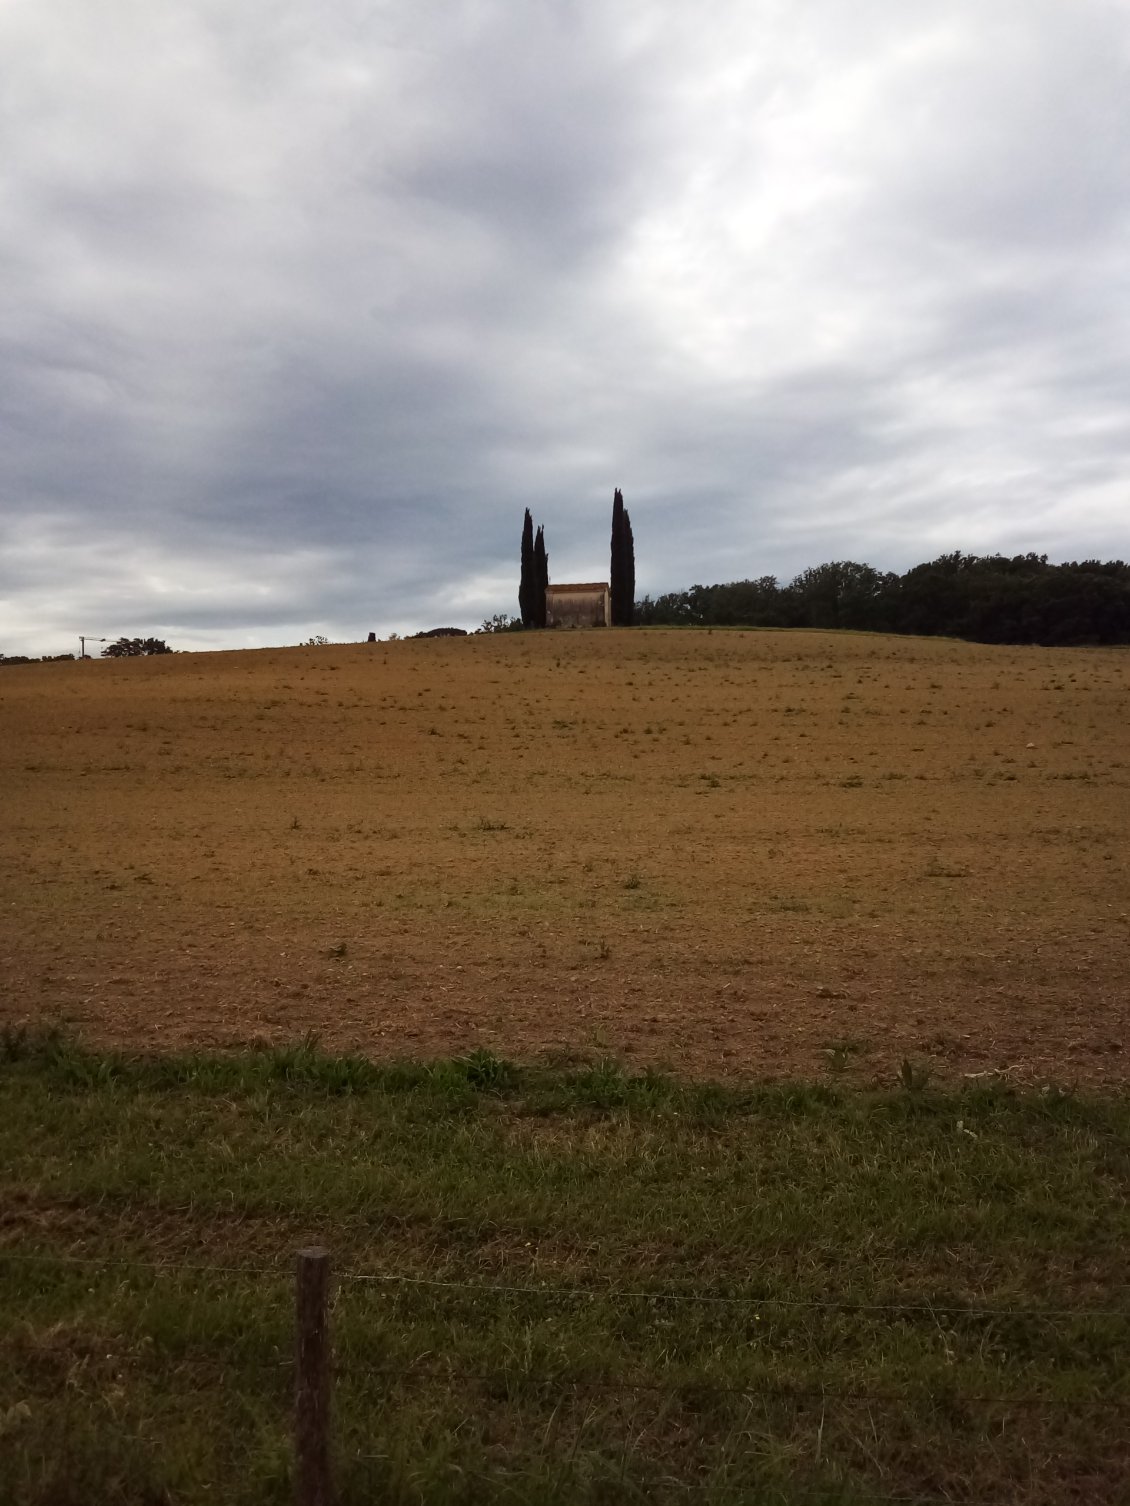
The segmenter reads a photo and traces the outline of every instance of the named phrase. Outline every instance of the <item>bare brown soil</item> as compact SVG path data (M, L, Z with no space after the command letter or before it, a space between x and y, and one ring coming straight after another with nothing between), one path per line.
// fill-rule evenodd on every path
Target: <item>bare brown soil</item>
M515 635L12 667L0 671L3 865L0 874L0 1024L64 1019L86 1040L152 1050L290 1040L314 1030L326 1047L425 1057L487 1047L504 1054L605 1053L701 1076L824 1074L889 1079L906 1056L943 1078L998 1072L1023 1082L1126 1082L1130 1011L1130 653L1124 650L1041 650L845 634L633 631Z

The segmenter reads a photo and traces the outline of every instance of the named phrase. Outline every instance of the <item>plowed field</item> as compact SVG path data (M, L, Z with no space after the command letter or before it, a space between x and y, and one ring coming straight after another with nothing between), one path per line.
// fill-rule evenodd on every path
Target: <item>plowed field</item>
M636 631L515 635L9 667L1 670L0 1024L65 1020L88 1042L151 1049L289 1040L314 1030L324 1045L380 1055L606 1053L699 1076L843 1073L887 1080L907 1057L942 1080L998 1071L1017 1081L1077 1084L1127 1080L1130 1038L1130 654L1123 650L1041 650L848 634Z

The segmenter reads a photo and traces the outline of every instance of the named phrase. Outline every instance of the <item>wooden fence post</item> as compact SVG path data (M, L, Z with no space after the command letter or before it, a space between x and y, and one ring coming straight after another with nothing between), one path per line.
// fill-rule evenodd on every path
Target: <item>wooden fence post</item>
M330 1274L329 1253L324 1247L311 1247L298 1251L296 1274L296 1372L294 1429L296 1506L333 1506L330 1454L330 1398L331 1372L328 1303Z

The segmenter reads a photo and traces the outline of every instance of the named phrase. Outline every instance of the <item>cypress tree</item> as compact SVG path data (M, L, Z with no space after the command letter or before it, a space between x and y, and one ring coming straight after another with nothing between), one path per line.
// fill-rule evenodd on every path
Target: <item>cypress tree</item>
M617 488L614 492L611 538L611 555L609 580L611 596L611 621L613 626L619 626L621 594L620 582L622 521L624 509L621 491Z
M543 528L539 525L533 547L533 571L535 580L533 623L536 627L545 628L547 624L546 594L548 583L548 557L545 545Z
M617 626L631 626L633 621L635 585L634 541L629 516L625 508L621 491L617 488L614 493L611 544L610 584L612 625Z
M519 590L518 594L521 620L524 628L535 626L535 596L537 585L535 569L533 524L530 510L526 508L521 543L521 568Z
M635 578L634 538L629 515L626 508L623 513L622 536L622 626L632 626L634 621Z

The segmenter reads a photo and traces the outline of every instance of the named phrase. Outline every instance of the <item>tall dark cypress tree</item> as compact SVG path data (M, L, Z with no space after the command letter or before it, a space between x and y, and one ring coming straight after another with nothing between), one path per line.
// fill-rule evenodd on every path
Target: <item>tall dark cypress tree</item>
M614 493L611 544L610 584L612 625L617 626L629 626L633 623L635 584L634 539L628 514L625 508L621 491L617 488Z
M611 598L611 619L613 627L619 625L621 596L620 575L622 561L621 552L622 522L624 510L622 492L617 488L614 492L612 519L610 575L609 579Z
M545 546L543 528L539 525L533 547L533 565L535 584L534 607L534 627L546 628L547 622L546 595L548 584L548 557Z
M634 538L629 515L626 508L623 513L622 534L622 551L623 555L622 572L622 626L632 626L634 621L635 583Z
M534 537L532 517L528 507L525 512L521 544L521 571L518 597L522 624L527 628L535 626L536 596L537 585L534 552Z

